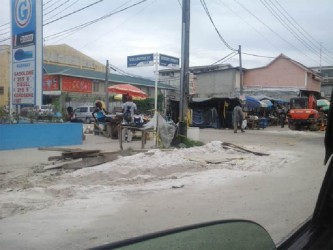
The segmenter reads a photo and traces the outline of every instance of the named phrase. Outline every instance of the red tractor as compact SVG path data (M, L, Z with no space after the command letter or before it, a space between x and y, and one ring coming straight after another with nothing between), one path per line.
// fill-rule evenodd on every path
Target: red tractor
M290 99L290 109L288 115L288 125L290 129L295 130L309 129L313 131L316 131L320 129L321 121L319 112L317 110L316 98L312 95L309 95L309 97L298 97Z

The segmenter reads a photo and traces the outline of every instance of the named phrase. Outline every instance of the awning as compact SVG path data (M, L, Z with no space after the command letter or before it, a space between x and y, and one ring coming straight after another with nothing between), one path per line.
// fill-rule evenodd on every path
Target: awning
M60 96L61 95L61 91L60 90L58 91L43 91L43 95L56 96Z

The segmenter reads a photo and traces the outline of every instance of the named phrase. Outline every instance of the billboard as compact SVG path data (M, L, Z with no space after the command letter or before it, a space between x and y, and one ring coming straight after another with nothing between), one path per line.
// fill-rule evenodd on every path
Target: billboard
M43 91L55 91L60 90L59 77L59 76L48 75L44 75L43 78Z
M62 79L62 91L69 92L91 93L92 93L92 84L93 86L92 80L80 78L70 77L64 76L60 79Z
M42 39L41 33L42 25L41 19L42 11L41 1L31 0L11 0L12 46L12 54L11 99L11 104L17 105L24 104L28 104L41 105L42 95L41 77L42 73L42 64L41 59L42 49L40 40ZM36 34L39 34L39 39L37 39ZM37 82L41 83L37 87Z
M127 67L135 67L150 66L154 65L154 54L141 54L143 55L139 55L129 56L127 58Z

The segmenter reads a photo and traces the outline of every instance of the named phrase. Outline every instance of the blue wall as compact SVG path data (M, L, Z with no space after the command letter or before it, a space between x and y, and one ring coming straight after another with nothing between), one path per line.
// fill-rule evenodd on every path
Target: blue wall
M53 146L60 146L75 145L82 144L83 124L81 123L41 123L39 124L6 124L0 125L0 150L4 150L24 148L42 147Z

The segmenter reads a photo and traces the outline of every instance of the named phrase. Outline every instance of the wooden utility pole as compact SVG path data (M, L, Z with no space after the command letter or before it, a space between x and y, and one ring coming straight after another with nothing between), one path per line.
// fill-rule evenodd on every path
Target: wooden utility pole
M109 60L106 61L106 66L105 81L105 94L106 92L105 100L106 110L109 111L109 99L108 84L109 68Z
M181 66L180 89L180 94L179 117L179 134L186 137L187 135L187 114L188 108L189 86L189 52L190 18L190 0L182 0L182 30L181 53Z
M240 95L243 95L243 77L242 62L241 49L241 45L239 45L238 54L239 52L239 63L240 67L239 65L240 79Z

